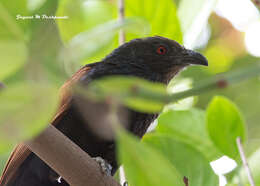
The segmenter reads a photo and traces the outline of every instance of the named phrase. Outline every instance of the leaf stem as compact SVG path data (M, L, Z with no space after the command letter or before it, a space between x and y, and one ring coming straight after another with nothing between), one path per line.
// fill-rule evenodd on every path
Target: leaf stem
M192 96L195 96L200 94L203 93L214 90L219 89L225 88L232 84L251 78L259 75L260 73L260 65L256 64L248 67L245 69L225 73L221 75L217 76L205 81L203 81L194 86L195 87L189 90L173 94L169 96L169 101L174 101Z
M118 10L119 18L119 22L123 22L125 17L125 4L124 0L118 0ZM125 33L123 29L120 29L119 32L119 45L121 45L125 43ZM124 185L125 180L126 182L125 174L123 166L121 166L119 170L120 172L120 181L121 185Z
M237 145L239 150L240 156L244 166L246 172L248 177L249 182L251 186L255 186L255 183L250 169L245 155L243 147L241 141L240 137L239 136L236 140Z
M118 0L118 10L119 18L119 22L123 22L125 17L125 7L124 0ZM119 34L119 45L121 45L125 43L125 33L123 29L120 29Z

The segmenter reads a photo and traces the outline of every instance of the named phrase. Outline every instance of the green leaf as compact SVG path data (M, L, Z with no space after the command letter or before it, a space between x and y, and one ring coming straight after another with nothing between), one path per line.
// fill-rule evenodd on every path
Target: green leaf
M245 124L239 111L235 104L230 101L226 98L218 96L216 95L210 103L207 109L207 124L208 132L212 140L219 149L226 155L227 155L235 160L238 154L238 151L236 143L236 137L240 137L244 142L246 134L245 129Z
M218 186L218 177L212 170L208 161L203 154L198 151L191 146L187 144L174 140L173 138L166 135L149 134L144 137L143 141L162 153L167 159L171 161L171 162L181 174L182 176L188 178L189 182L189 185L196 186L200 186L204 185L211 186Z
M126 19L122 22L114 21L107 22L77 35L70 40L65 49L61 51L61 55L62 61L65 61L66 69L72 69L70 73L74 73L79 67L81 65L80 62L87 59L90 61L94 59L88 59L100 55L102 52L102 58L104 58L107 52L112 50L114 45L112 44L117 32L118 31L123 28L127 30L131 28L131 32L135 31L138 32L142 31L145 25L143 25L141 20L135 19Z
M176 111L170 110L161 114L158 119L158 125L156 129L157 132L168 135L173 138L177 140L188 144L195 148L202 153L207 157L208 161L214 160L221 156L221 154L214 144L212 142L208 135L206 127L206 119L205 112L201 110L197 109L191 109L184 111Z
M0 43L0 62L1 60L0 67L0 80L3 80L16 72L25 64L27 56L27 49L26 45L22 42L17 41L13 40L2 40Z
M0 30L0 39L9 39L23 41L25 40L25 34L26 26L27 28L29 22L28 20L16 19L18 14L19 15L24 16L29 14L27 7L27 0L21 0L17 1L14 3L10 3L10 1L6 0L2 0L0 3L0 28L4 28Z
M62 65L58 63L58 55L62 44L56 22L56 20L50 19L42 19L40 20L36 19L32 19L30 26L30 33L31 31L29 46L28 48L30 49L28 59L29 65L26 67L34 70L27 70L27 74L30 74L31 78L37 76L48 81L56 82L57 84L61 84L61 82L64 82L64 70ZM42 15L46 14L47 15L55 15L56 9L59 1L48 0L44 0L46 1L36 10L35 10L34 14Z
M95 81L89 85L89 91L93 91L94 95L100 99L113 98L118 100L123 103L127 106L135 110L142 112L158 112L162 110L164 105L164 99L167 94L165 85L158 83L153 83L146 80L135 77L123 76L112 76L104 78L99 80Z
M109 21L116 17L117 8L110 2L103 0L60 0L59 3L59 7L57 11L57 16L67 16L70 18L66 20L57 20L58 25L59 27L60 33L64 42L68 42L71 39L78 34L82 32L93 28L99 25Z
M156 186L160 185L167 186L184 186L183 179L176 170L173 165L159 153L148 146L139 142L134 138L124 132L119 132L118 139L118 156L121 163L123 163L126 175L129 185L136 186Z
M182 33L180 28L179 21L177 15L177 11L173 0L159 0L161 1L155 0L126 0L125 3L126 16L129 17L137 17L135 16L142 18L148 22L150 23L151 31L151 33L146 36L151 36L158 35L170 38L182 43ZM140 35L128 35L127 39L129 40L138 37L140 37Z
M4 89L0 93L0 144L7 147L11 144L21 140L24 140L32 137L36 135L48 125L56 110L57 106L57 89L51 86L42 84L24 84L11 85ZM0 148L2 151L5 148Z
M231 67L234 62L234 59L235 55L232 49L231 49L223 44L213 44L213 43L204 51L205 57L208 59L209 63L209 67L206 69L202 69L208 72L213 74L217 74L228 71Z
M208 19L215 6L216 6L217 0L182 0L179 5L178 11L178 15L180 20L181 27L183 32L185 46L190 47L188 48L193 48L199 36L203 29L206 25L208 21Z

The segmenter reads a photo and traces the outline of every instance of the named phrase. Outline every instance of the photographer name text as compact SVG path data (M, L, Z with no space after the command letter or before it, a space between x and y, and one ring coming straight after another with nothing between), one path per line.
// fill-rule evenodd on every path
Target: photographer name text
M36 19L42 20L45 19L43 20L50 19L67 19L70 17L66 16L62 16L48 15L45 14L41 15L35 14L37 15L24 16L19 14L17 15L16 16L16 20L21 20Z

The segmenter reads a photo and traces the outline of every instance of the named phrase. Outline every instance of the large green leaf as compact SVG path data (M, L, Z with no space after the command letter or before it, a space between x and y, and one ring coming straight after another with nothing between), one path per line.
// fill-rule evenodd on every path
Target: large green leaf
M246 134L245 129L245 125L241 115L238 109L235 104L230 101L226 98L218 96L215 96L210 103L207 109L207 126L209 134L211 138L215 144L222 152L230 157L235 159L238 154L238 149L236 143L236 137L241 137L244 142Z
M156 131L163 134L166 134L175 139L182 142L189 144L194 148L195 148L204 154L205 157L210 161L217 159L221 154L214 144L212 142L208 135L206 127L206 121L205 112L201 110L197 109L192 109L184 111L176 111L170 110L166 112L162 113L158 119L158 125Z
M184 43L187 47L192 48L193 48L202 30L206 25L208 21L209 16L213 10L217 2L217 0L181 0L179 6L178 10L178 14L180 21L180 22L184 37Z
M159 0L161 1L155 0L126 0L125 2L126 16L137 16L144 19L145 20L150 23L151 31L149 35L150 36L158 35L170 38L175 40L181 43L182 41L182 33L180 28L179 21L177 15L177 11L173 0ZM140 37L140 35L128 35L128 39L132 39L138 37Z
M0 93L0 150L6 150L4 147L8 148L10 144L14 143L20 140L24 140L36 135L38 133L50 122L53 116L57 106L57 89L51 86L42 84L27 84L23 83L23 84L12 85L7 88L3 89Z
M60 0L59 3L59 7L57 13L58 16L68 16L69 18L65 20L57 20L59 28L63 41L67 42L71 39L78 34L82 32L93 28L101 24L111 20L116 17L117 8L110 2L103 0Z
M189 185L196 186L203 186L201 185L210 186L218 186L218 177L212 170L208 161L203 154L198 151L191 146L187 144L177 141L167 135L149 134L144 137L143 141L148 144L154 147L162 153L176 168L180 172L182 176L188 178L189 182Z
M23 41L26 37L25 32L27 25L28 27L29 20L27 20L17 19L17 16L28 16L29 12L27 6L27 0L21 0L17 1L14 3L10 3L10 1L6 0L2 0L0 3L0 39L8 39L19 40Z
M124 132L120 132L118 140L118 156L121 163L123 163L126 175L129 185L136 186L156 186L160 185L167 186L184 186L183 179L173 165L159 153L148 146L139 142L134 138Z
M25 44L21 40L21 42L13 40L1 40L0 43L0 80L3 80L11 75L16 72L25 64L27 56L27 48Z
M35 19L31 21L30 28L31 35L30 36L29 49L28 63L27 67L34 70L26 70L31 76L32 78L41 76L41 79L50 80L48 81L60 83L64 81L64 72L61 65L58 62L58 56L60 49L62 45L61 39L57 27L56 20L50 19L43 19L39 20ZM38 9L34 11L34 14L42 15L46 14L47 15L55 15L56 9L57 9L58 1L49 0L45 0L45 2Z
M122 76L112 76L110 77L102 78L102 79L95 81L91 84L90 84L88 89L94 93L96 98L97 97L100 99L109 98L113 98L118 100L123 103L127 106L138 111L143 112L159 112L163 109L164 103L164 99L167 94L165 85L158 83L153 83L136 77Z
M95 59L95 56L103 55L102 58L104 58L113 48L113 40L116 34L120 29L124 28L127 30L131 30L131 32L142 32L145 25L143 25L141 20L137 19L126 19L122 22L114 21L110 21L99 25L89 30L82 32L71 39L68 43L66 47L61 53L62 61L65 61L65 65L67 69L74 73L76 69L78 69L80 65L80 61L86 60L91 61Z
M20 68L24 65L27 55L27 48L25 43L26 37L25 31L27 26L29 22L28 20L17 20L16 17L18 15L28 15L27 0L22 0L15 3L11 3L7 0L2 0L0 3L0 62L0 81L12 75Z

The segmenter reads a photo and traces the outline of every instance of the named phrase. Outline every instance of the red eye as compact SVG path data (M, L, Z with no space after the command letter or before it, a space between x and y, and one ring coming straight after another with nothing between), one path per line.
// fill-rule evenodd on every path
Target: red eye
M165 47L161 46L158 48L157 49L157 53L161 55L162 55L166 54L167 50Z

